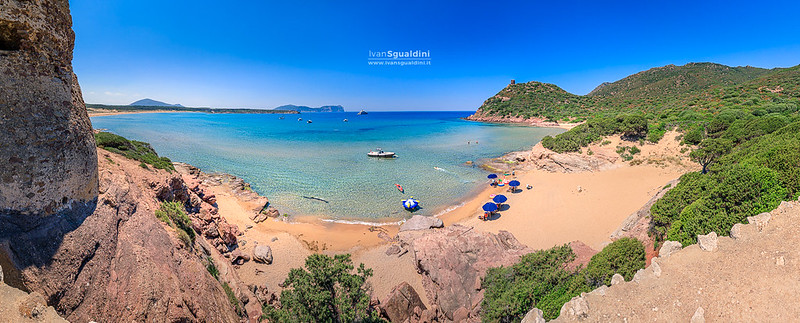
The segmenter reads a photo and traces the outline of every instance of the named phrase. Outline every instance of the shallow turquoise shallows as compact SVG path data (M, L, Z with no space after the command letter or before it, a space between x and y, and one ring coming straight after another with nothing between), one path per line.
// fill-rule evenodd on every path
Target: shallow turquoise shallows
M481 184L486 183L486 172L464 162L500 156L506 152L528 148L540 141L542 137L559 133L564 130L521 126L489 124L460 120L471 112L375 112L357 117L355 113L306 113L298 115L168 113L134 114L92 117L95 129L104 129L131 139L150 142L159 154L173 160L192 164L207 172L225 172L244 178L259 193L266 196L283 214L320 216L328 219L384 222L411 216L402 206L400 201L414 195L422 203L418 214L433 215L455 204ZM367 158L367 152L378 147L398 153L396 159ZM399 192L394 184L402 185L406 193Z

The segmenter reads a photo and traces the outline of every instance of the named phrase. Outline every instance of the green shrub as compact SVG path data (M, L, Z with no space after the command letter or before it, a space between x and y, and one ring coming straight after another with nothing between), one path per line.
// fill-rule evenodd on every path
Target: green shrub
M623 276L626 280L630 280L637 271L645 266L645 252L643 244L638 239L628 238L623 238L613 242L601 251L592 257L584 271L587 282L593 288L603 285L609 285L611 279L614 274L618 273Z
M780 185L777 173L767 168L747 165L737 165L713 175L717 182L707 195L694 201L682 210L678 218L669 228L666 239L681 242L684 246L696 243L697 235L713 232L724 236L728 235L734 224L744 222L746 217L769 211L775 208L787 195L786 189Z
M375 322L380 321L378 314L369 307L370 297L365 286L366 281L372 274L372 270L365 268L363 264L358 267L356 273L351 273L354 268L349 254L342 254L331 257L319 254L312 254L306 259L305 269L299 268L291 269L287 279L282 283L285 287L280 296L281 308L265 307L265 318L273 322L351 322L366 321Z
M207 263L206 268L210 275L216 279L219 280L219 274L220 274L214 263L212 258L211 257L207 257Z
M618 146L616 151L624 161L629 161L633 159L634 155L640 153L641 151L638 147L634 146Z
M559 246L524 255L517 264L507 267L498 267L489 269L482 281L484 296L482 307L482 321L487 322L519 322L530 309L535 307L543 311L544 317L549 320L557 318L561 307L572 298L609 282L614 273L619 273L629 280L637 270L645 266L645 256L643 244L636 239L626 238L613 242L593 257L585 269L567 270L566 265L575 259L575 255L569 245Z
M616 130L623 133L627 137L641 137L645 136L648 132L648 121L646 117L642 115L635 114L633 115L623 115L617 116L618 127Z
M665 123L662 122L649 126L647 134L646 140L652 143L658 143L663 137L667 131Z
M698 125L685 132L683 138L683 142L687 144L694 145L699 144L706 136L704 127Z
M159 209L155 211L155 216L160 220L166 223L175 229L176 229L179 239L188 247L192 245L195 238L195 234L191 220L186 213L183 204L176 202L170 202L166 201L161 204Z
M661 198L656 201L651 208L651 228L650 234L654 237L657 242L663 241L666 235L666 231L673 222L677 220L684 208L707 194L710 189L715 183L710 176L705 176L698 172L694 172L682 175L678 184Z
M558 311L563 303L558 304L558 300L566 298L567 302L574 288L559 286L571 280L577 273L565 270L565 265L574 260L575 256L568 244L546 250L542 250L522 256L519 262L509 267L490 268L481 282L484 290L483 310L482 317L484 322L518 322L531 308L536 307L542 310L546 318L553 318L558 315ZM580 280L575 282L576 288L582 291L589 291L588 286L581 285ZM549 305L540 307L540 303Z
M232 290L230 286L225 282L222 282L221 284L224 291L225 292L232 307L234 307L236 313L241 317L245 314L242 308L238 299L235 294Z
M800 191L800 122L795 122L771 133L748 139L708 167L709 172L706 176L696 173L683 175L679 184L651 207L652 221L651 232L658 242L667 239L679 241L684 244L694 243L698 234L706 234L713 231L721 235L727 235L734 224L743 222L747 217L773 209L782 201L796 198ZM706 139L710 142L730 138L729 133L739 131L736 120L719 139ZM773 121L756 120L769 118L775 120L771 115L748 120L748 124L771 124Z
M99 132L94 135L96 142L96 146L103 148L114 148L122 151L127 150L132 148L131 143L125 138L121 136L114 134L106 132Z

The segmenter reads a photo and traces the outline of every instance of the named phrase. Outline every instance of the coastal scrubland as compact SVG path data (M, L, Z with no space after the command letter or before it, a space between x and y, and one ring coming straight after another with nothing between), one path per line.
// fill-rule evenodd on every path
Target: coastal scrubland
M582 152L584 148L602 141L610 135L619 135L636 147L636 143L659 142L667 130L674 129L683 134L678 139L693 161L699 164L701 170L684 174L678 184L652 205L652 220L649 234L657 242L653 247L666 240L678 241L685 246L697 243L697 236L714 232L727 236L735 224L746 222L748 217L772 210L782 202L797 199L800 180L797 169L800 164L800 108L800 66L784 69L732 68L716 64L688 64L680 67L668 66L639 73L610 84L604 84L585 96L574 96L557 87L536 82L511 85L485 102L476 114L509 117L544 118L551 121L584 122L564 133L542 139L542 146L557 152ZM558 309L573 297L593 289L586 286L587 277L582 277L579 284L564 283L565 279L553 278L547 292L561 291L565 293L554 306L551 295L523 299L528 306L514 307L520 302L515 296L527 293L505 293L487 292L484 302L500 306L501 310L484 310L483 321L511 320L517 322L532 307L538 307L549 320L558 316ZM618 152L624 160L631 160L636 153L626 146L618 146ZM644 262L628 260L626 265L637 270L644 267ZM513 267L495 269L507 272L504 276L514 282ZM536 277L565 277L567 273L556 271L560 276L550 271ZM497 279L487 275L485 282L496 284ZM559 253L559 246L541 253ZM593 286L608 285L607 280ZM594 152L587 148L586 153L590 155ZM563 266L553 266L563 271ZM581 271L574 271L573 278Z
M525 117L582 123L565 133L544 139L538 149L600 161L597 173L564 174L541 170L519 169L521 181L535 184L533 193L511 194L511 209L494 221L477 221L473 215L484 199L477 196L441 218L488 232L509 231L537 251L521 256L516 263L486 268L478 282L483 292L478 315L485 322L507 321L518 322L534 306L549 320L558 317L563 305L576 296L610 284L615 273L629 280L649 262L650 255L663 241L672 240L688 246L697 242L697 236L713 232L726 236L735 224L747 222L747 217L774 209L782 202L800 196L800 173L796 170L800 157L800 118L798 114L798 68L767 70L752 68L730 68L715 64L692 64L682 67L664 67L601 86L587 96L566 98L586 105L569 104L555 115L548 115L550 108L535 105L570 96L553 87L534 83L532 92L505 91L524 96L525 100L506 99L517 109L526 109ZM266 273L262 264L234 262L237 274L250 284L266 280L276 300L262 303L265 317L274 320L302 320L309 317L326 317L332 320L380 320L382 304L377 305L369 297L396 294L394 286L405 281L416 290L426 290L416 305L439 309L441 297L421 283L426 273L419 274L418 261L396 237L397 228L320 223L312 220L289 223L281 216L266 224L252 224L252 212L224 189L207 187L207 193L213 193L221 214L237 227L247 227L239 237L238 251L245 252L255 245L272 245L276 259ZM650 209L652 216L649 234L656 244L646 244L630 237L608 242L609 232L657 191L669 189ZM156 168L170 169L148 144L129 140L109 133L97 133L98 146ZM190 239L191 221L182 226L181 206L164 203L154 215ZM573 236L600 250L576 267L569 266L582 256L567 243ZM548 192L581 209L568 212ZM438 318L454 319L462 316L440 309ZM627 189L628 200L616 200L603 192L618 196ZM580 226L593 221L614 223L596 223L594 232ZM511 110L482 110L517 116ZM230 293L232 307L240 304L237 296ZM390 248L400 246L399 256L390 255ZM614 180L614 176L632 179L637 183ZM679 177L676 185L663 186L667 181ZM547 186L556 182L564 188Z

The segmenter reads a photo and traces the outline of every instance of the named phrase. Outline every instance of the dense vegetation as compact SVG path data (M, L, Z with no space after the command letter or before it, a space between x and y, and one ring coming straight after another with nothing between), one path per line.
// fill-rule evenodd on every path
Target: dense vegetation
M342 254L331 257L320 254L312 254L306 259L305 268L292 268L283 285L285 289L281 292L279 308L264 306L265 318L272 322L380 322L379 313L369 306L370 296L365 285L366 281L372 274L372 270L367 268L362 264L357 268L356 273L351 273L354 268L349 254Z
M542 310L546 319L553 319L557 317L562 306L573 297L603 285L609 284L612 276L616 273L623 275L627 280L631 279L637 270L645 266L645 253L643 245L637 239L623 238L610 244L592 258L585 269L568 270L567 265L576 258L568 244L524 255L518 263L508 267L489 268L481 284L485 291L482 307L482 318L484 322L518 322L533 306Z
M724 141L724 152L718 154L704 170L708 173L690 173L682 176L679 184L654 204L651 210L653 219L651 233L658 241L673 240L686 245L695 243L697 235L712 232L722 235L728 235L733 224L745 222L746 217L773 210L781 201L797 198L800 191L800 120L795 114L790 116L779 115L755 116L735 121L721 131L707 134L693 154ZM737 141L739 146L732 147ZM743 140L736 138L750 138Z
M547 137L542 140L544 147L559 152L574 152L611 134L624 134L630 138L630 133L624 131L625 117L640 116L647 124L645 132L638 132L638 137L657 143L668 129L677 128L684 132L683 144L697 145L708 137L722 139L705 143L692 157L702 165L707 166L716 158L727 152L732 147L750 139L773 131L786 124L787 117L797 113L800 102L800 66L790 68L759 72L755 70L739 72L737 77L728 77L716 83L702 82L703 86L698 85L684 86L687 91L679 95L665 89L658 91L649 88L636 93L652 93L661 101L670 103L656 106L642 106L638 103L623 108L599 102L597 107L583 112L566 109L561 111L563 118L575 120L589 118L585 123L554 137ZM601 91L592 97L597 100L608 100L612 97L631 97L626 91ZM723 87L719 86L757 75L762 76L740 84ZM658 75L651 70L631 76L641 78L641 74ZM537 113L540 109L534 106L528 106L528 113ZM612 84L605 87L622 88L626 86ZM711 87L701 91L704 85ZM684 75L683 79L693 79Z
M182 204L178 202L170 202L166 201L161 204L159 209L155 211L155 216L162 221L175 229L180 240L188 247L192 245L195 239L195 233L193 229L191 220L186 213Z
M711 63L690 63L683 66L668 65L641 72L612 83L604 83L587 95L581 96L569 93L555 85L537 82L512 84L484 102L479 111L488 115L518 117L541 117L551 121L582 121L598 115L614 116L621 113L643 113L654 115L677 108L682 111L686 107L699 103L696 99L700 97L715 97L711 92L703 93L703 91L731 87L768 75L774 71L751 67L732 67ZM709 107L702 106L698 111Z
M151 147L149 143L127 139L121 136L107 132L99 132L94 135L97 146L112 152L120 154L128 158L133 159L151 165L155 168L173 171L174 167L170 159L166 157L159 157L155 150Z
M554 137L547 136L542 139L542 145L546 148L561 153L579 151L581 147L585 147L594 142L598 141L604 137L610 135L620 133L631 139L636 139L646 136L649 128L647 119L643 115L637 114L621 114L614 117L610 117L600 116L592 118L585 123L577 126L569 131L565 132Z

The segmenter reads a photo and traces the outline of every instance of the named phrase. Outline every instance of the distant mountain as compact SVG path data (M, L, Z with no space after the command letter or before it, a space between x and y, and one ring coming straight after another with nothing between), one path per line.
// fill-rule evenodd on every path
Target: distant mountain
M301 112L344 112L344 108L340 105L336 105L322 106L318 108L312 108L307 106L287 105L276 107L275 110L291 110Z
M146 98L134 102L129 105L132 106L153 106L174 107L183 107L182 105L178 104L170 104L163 102Z

